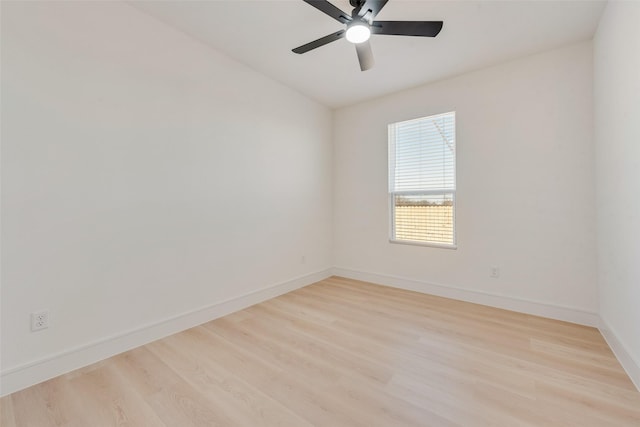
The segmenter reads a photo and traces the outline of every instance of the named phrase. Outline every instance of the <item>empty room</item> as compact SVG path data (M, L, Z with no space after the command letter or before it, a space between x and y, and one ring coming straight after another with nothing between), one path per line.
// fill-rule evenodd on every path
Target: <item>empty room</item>
M0 419L1 427L204 426L295 427L494 426L640 426L640 0L514 0L302 0L0 1L1 157Z

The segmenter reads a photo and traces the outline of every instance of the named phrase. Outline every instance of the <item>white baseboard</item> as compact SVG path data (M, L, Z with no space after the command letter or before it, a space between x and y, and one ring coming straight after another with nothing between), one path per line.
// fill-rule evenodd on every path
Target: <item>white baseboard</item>
M640 390L640 363L633 358L611 328L597 314L578 309L471 290L403 278L336 267L301 276L282 283L267 287L186 313L180 314L156 323L142 326L119 334L82 345L47 357L4 370L0 374L0 397L57 376L88 365L164 337L226 315L266 300L322 280L333 275L465 301L591 326L598 327L607 342L636 387Z
M503 295L489 293L468 289L438 284L395 276L365 272L345 268L333 267L334 275L423 293L459 300L505 309L518 312L590 326L597 327L601 324L599 317L596 313L570 307L560 306L542 302L516 298Z
M110 337L104 338L8 369L4 370L0 373L0 397L60 375L91 364L123 352L226 315L258 303L319 281L331 276L332 270L326 269L317 272L295 278L192 311L171 317L155 323L141 326Z
M601 319L601 323L599 329L604 338L618 360L636 387L640 392L640 361L634 359L623 343L619 340L617 335L607 322L603 319Z

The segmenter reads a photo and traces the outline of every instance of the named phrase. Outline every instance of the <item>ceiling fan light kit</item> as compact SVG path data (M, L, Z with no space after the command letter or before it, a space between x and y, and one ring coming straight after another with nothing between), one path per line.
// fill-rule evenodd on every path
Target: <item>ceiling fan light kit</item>
M346 31L345 36L348 41L355 44L361 43L369 40L371 33L369 26L362 23L356 23L349 26Z
M361 70L365 71L373 67L374 61L369 39L371 34L415 36L424 37L435 37L443 27L443 21L374 21L375 17L389 0L350 0L350 3L354 8L350 16L326 0L302 0L310 5L341 23L346 25L346 29L341 30L293 49L293 53L302 54L342 38L346 38L350 42L355 44Z

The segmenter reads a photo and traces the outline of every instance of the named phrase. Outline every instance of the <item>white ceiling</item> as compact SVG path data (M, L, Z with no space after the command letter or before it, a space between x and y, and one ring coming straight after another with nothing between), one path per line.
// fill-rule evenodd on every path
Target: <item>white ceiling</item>
M390 0L377 18L381 20L444 20L444 28L436 38L372 35L371 43L376 62L374 68L365 72L360 71L354 46L342 39L302 55L292 53L291 49L343 28L343 25L300 0L251 0L175 1L130 1L133 6L184 32L260 72L277 80L330 107L340 107L488 66L514 58L591 38L595 32L605 1L519 1L513 0L491 1L428 1ZM347 13L352 12L347 0L334 0L334 4Z

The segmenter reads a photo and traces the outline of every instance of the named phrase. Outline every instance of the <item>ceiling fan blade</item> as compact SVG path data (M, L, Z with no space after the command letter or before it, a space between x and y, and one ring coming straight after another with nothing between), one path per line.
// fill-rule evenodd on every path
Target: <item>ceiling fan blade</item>
M302 54L319 47L340 39L344 37L346 30L341 30L328 35L296 48L292 49L293 53Z
M345 24L351 21L350 15L344 12L337 7L325 0L302 0L305 2L319 10L329 16L344 24Z
M373 34L396 35L412 36L435 37L441 30L443 25L443 21L374 21L371 27L371 31Z
M386 4L389 0L367 0L356 9L355 10L355 14L362 18L370 11L370 16L368 16L368 19L371 20L375 17Z
M368 40L361 43L355 44L356 49L358 58L360 65L361 71L365 71L373 67L375 61L373 55L372 51L371 46Z

